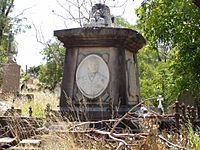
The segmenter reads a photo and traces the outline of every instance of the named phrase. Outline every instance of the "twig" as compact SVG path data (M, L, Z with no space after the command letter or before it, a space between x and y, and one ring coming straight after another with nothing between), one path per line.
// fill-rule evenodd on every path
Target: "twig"
M117 126L118 124L119 126L119 124L122 120L126 118L126 116L128 116L130 112L134 110L134 109L143 104L143 102L140 102L140 103L131 108L126 114L123 114L125 115L121 117L114 125L110 133L112 135L114 131Z
M109 133L109 137L114 140L119 142L123 143L123 145L127 146L128 144L123 140L115 137L110 134Z
M165 142L173 146L174 147L181 149L182 149L186 150L187 149L183 147L173 143L167 140L167 139L160 135L157 135L157 137L158 137Z
M115 137L124 137L122 138L127 137L139 137L146 138L146 136L150 135L148 133L134 134L124 133L120 134L114 133L112 135ZM91 130L94 132L100 134L106 135L110 135L111 133L111 132L96 130Z
M100 123L104 123L111 122L109 123L114 122L117 120L115 119L111 119L107 120L102 120L94 122L92 121L87 122L83 122L76 124L68 130L71 130L77 127L84 125L96 124Z
M123 145L124 144L120 142L116 150L119 150Z

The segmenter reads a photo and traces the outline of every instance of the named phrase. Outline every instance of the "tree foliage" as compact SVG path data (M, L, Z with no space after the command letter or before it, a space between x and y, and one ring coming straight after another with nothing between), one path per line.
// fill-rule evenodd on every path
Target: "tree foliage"
M197 100L199 99L200 87L200 50L199 45L200 47L200 9L193 4L192 0L168 1L170 0L147 0L147 2L140 7L137 12L139 18L138 22L138 27L148 42L149 48L153 50L157 53L157 57L159 61L164 60L160 56L162 53L166 61L173 60L173 63L171 63L169 69L171 69L173 74L172 79L173 91L176 91L177 94L185 91L189 91Z
M166 61L168 62L163 61L159 61L157 57L157 52L153 50L148 46L147 46L143 48L138 52L139 75L140 82L141 96L142 100L151 99L153 99L147 102L151 104L157 105L157 101L156 100L158 96L158 95L162 95L165 99L164 103L165 107L169 105L174 98L176 93L172 90L174 90L174 84L172 79L173 72L174 71L170 69L170 67L174 62L171 60Z
M16 43L13 41L15 41L14 36L15 35L22 32L25 32L25 30L31 28L31 26L26 24L24 24L24 22L26 19L27 18L23 17L23 13L25 10L21 11L23 12L15 16L12 15L12 14L14 7L14 0L0 0L0 62L3 63L7 61L7 55L9 46L9 41L12 42L12 53L15 54L17 53L16 48Z
M123 27L131 29L135 29L137 27L133 25L132 25L125 19L121 17L116 17L115 20L115 24L120 27Z
M23 22L26 18L23 17L23 13L13 17L11 15L13 11L14 5L14 0L0 0L0 87L2 83L2 78L3 74L2 65L3 64L8 61L8 53L17 54L15 39L14 35L15 35L21 32L25 32L25 28L26 29L31 27L28 25L24 25ZM9 52L7 51L10 50Z
M39 76L38 76L40 81L43 88L47 88L51 90L53 90L55 87L57 83L58 85L61 81L61 79L63 71L64 60L65 50L61 44L61 43L57 41L52 43L50 42L47 46L47 47L43 49L41 53L42 53L46 62L45 64L40 66L39 72Z
M30 67L27 71L27 74L31 75L29 76L37 77L39 75L40 67L42 66L38 65L40 66L34 66Z
M11 20L10 16L9 16L12 11L14 4L14 0L1 0L0 3L0 61L1 63L6 61L7 50L8 46L8 41L9 33L12 27L11 26Z
M0 3L0 86L1 86L3 78L3 74L2 65L4 63L7 61L7 53L9 38L9 34L12 28L11 23L12 22L11 20L10 13L12 12L14 5L14 0L1 0Z
M147 46L138 51L137 57L138 55L139 73L140 88L141 94L141 99L144 100L151 99L153 100L146 101L145 100L146 104L152 105L152 104L156 105L157 103L156 99L158 95L163 95L165 98L165 105L169 105L170 101L170 100L172 96L168 94L173 84L171 80L172 74L171 70L169 68L170 64L174 62L170 61L167 61L167 63L164 61L160 61L160 59L164 59L164 55L163 54L159 54L159 58L158 60L157 52L152 49L148 44ZM117 16L116 21L117 26L119 26L135 30L139 30L137 25L132 25L123 18Z

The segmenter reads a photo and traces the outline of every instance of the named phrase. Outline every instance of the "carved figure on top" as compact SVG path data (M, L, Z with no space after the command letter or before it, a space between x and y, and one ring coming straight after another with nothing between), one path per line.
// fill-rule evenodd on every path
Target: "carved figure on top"
M92 11L91 11L89 24L83 25L86 27L111 27L113 22L115 22L112 20L114 20L110 13L110 10L108 6L104 4L96 4L92 7Z

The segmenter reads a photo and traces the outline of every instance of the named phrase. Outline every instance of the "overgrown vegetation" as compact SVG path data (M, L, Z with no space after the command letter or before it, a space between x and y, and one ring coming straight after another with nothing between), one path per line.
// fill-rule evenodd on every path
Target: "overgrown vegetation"
M9 33L12 27L11 26L11 20L10 16L9 16L12 11L14 4L13 5L14 1L15 0L1 0L0 3L0 61L1 63L6 61L7 51L8 45L8 41Z
M10 56L7 55L16 55L17 53L17 45L15 39L15 35L25 31L27 29L31 28L31 26L24 23L26 19L26 18L23 17L23 11L25 10L22 10L22 13L15 16L12 15L12 14L14 7L14 0L0 0L0 86L1 88L2 80L2 75L3 77L2 68L2 64L7 63Z
M116 126L122 121L122 117L111 121L106 123L104 128L94 128L90 125L96 122L69 122L67 121L63 122L61 118L57 118L56 122L55 122L49 118L46 118L49 124L46 128L40 128L40 134L35 134L32 138L38 139L42 139L42 146L45 150L58 149L91 149L95 150L104 149L142 149L164 150L171 149L199 149L199 135L196 134L199 132L194 132L191 124L183 125L179 131L176 128L169 126L164 130L160 130L160 121L163 119L171 120L168 117L164 119L165 116L156 116L156 114L150 114L143 118L138 118L133 116L130 114L126 115L132 123L140 127L140 131L141 132L137 133L128 126L131 124L127 124L123 129L119 126ZM20 101L15 101L15 107L22 108L25 113L22 114L28 116L28 109L23 108L29 108L29 106L33 106L33 117L40 116L46 117L44 110L46 104L50 103L52 107L56 107L58 101L56 97L48 93L35 93L35 100L31 102L28 102L27 99L21 99L21 103L19 104ZM26 137L25 130L25 126L19 122L13 121L11 122L16 124L11 125L10 125L12 132L22 135ZM57 127L50 127L53 126L57 125Z
M195 98L196 104L200 105L200 68L200 43L200 9L195 6L191 0L172 1L166 0L146 0L137 11L139 19L136 26L130 25L124 18L116 18L117 24L123 27L139 30L147 40L147 46L139 51L138 55L141 89L141 96L143 100L161 95L165 98L164 104L166 108L175 101L178 95L183 93L188 92ZM64 131L52 132L39 137L46 142L45 149L87 149L167 149L171 148L184 149L199 149L200 145L198 132L194 131L191 124L182 127L180 131L163 131L159 129L159 121L158 116L153 119L144 118L144 120L133 118L142 124L141 133L137 134L133 134L129 127L125 128L121 133L115 131L112 123L106 131L98 130L94 128L87 128L89 123L86 126L79 123L64 122L67 127ZM40 79L41 87L53 90L56 85L60 83L62 75L64 60L64 54L65 50L59 42L49 42L42 51L46 64L39 66L29 68L28 73ZM58 98L51 93L34 93L35 99L31 101L26 99L16 99L14 104L15 108L21 108L24 116L29 116L29 107L32 106L33 116L46 116L45 108L47 104L51 104L51 107L56 108L58 104ZM13 5L13 0L4 0L0 2L0 54L0 61L5 63L6 59L5 55L7 51L8 35L12 31L11 20L8 14L12 11ZM1 69L0 71L0 86L1 84ZM156 104L156 102L148 101L152 104ZM56 144L51 142L56 140ZM120 119L113 123L117 123ZM129 116L129 119L134 119Z
M47 89L53 90L57 84L59 84L61 81L63 73L64 63L65 50L61 43L57 41L52 43L51 43L46 47L43 49L41 53L43 54L45 61L46 59L46 64L41 66L40 67L39 73L38 77L41 83L42 83L42 87L49 88Z
M45 109L48 103L49 104L50 104L52 108L55 108L56 110L59 103L59 100L57 96L54 94L49 92L43 93L45 92L33 92L34 96L34 100L30 100L25 97L21 99L16 99L14 103L14 107L22 110L22 115L27 116L29 116L29 108L31 105L33 112L32 116L45 116ZM26 94L25 92L24 95Z
M13 55L17 53L16 48L16 44L14 41L14 35L19 34L17 33L25 32L25 29L27 29L31 27L28 25L23 24L26 18L25 18L21 15L11 16L12 11L13 13L14 5L14 0L1 0L0 3L0 63L5 63L7 60L7 53L9 48L8 44L9 42L13 42L11 46L12 51Z
M149 89L157 84L161 84L161 88L157 86L161 91L161 92L167 101L176 99L177 95L182 93L189 92L196 100L199 105L200 99L199 95L200 91L199 83L200 85L200 74L199 69L197 69L200 64L200 51L199 47L200 39L199 40L200 32L200 21L200 9L193 4L192 0L171 1L165 0L148 0L137 10L137 14L139 18L137 26L140 31L148 41L148 46L145 48L147 61L145 63L152 58L152 51L154 51L154 57L153 70L158 65L158 70L156 69L155 73L162 78L155 84L150 84L150 88L147 84L145 89ZM156 80L155 76L152 77L147 71L145 79L152 81L152 80ZM142 89L144 84L145 83L142 78ZM156 56L157 60L155 61ZM164 85L162 88L162 84ZM147 68L144 69L148 70Z

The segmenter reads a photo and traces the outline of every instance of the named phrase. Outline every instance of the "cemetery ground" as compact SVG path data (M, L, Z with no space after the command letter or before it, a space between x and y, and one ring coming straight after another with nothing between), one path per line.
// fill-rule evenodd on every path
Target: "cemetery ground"
M59 101L55 94L50 93L36 92L34 100L28 100L27 98L15 99L13 104L13 97L8 98L7 102L16 109L21 109L21 114L7 114L7 122L6 127L1 125L1 132L0 139L4 139L7 143L6 144L1 141L1 149L31 149L52 150L56 149L61 150L81 149L86 150L90 149L94 150L109 149L150 149L154 150L173 149L199 149L200 145L200 142L197 130L194 132L192 124L188 121L185 123L180 123L180 128L175 125L173 116L176 116L171 112L170 114L160 115L147 109L142 116L138 116L134 115L135 107L134 107L122 117L110 119L111 120L103 120L96 122L90 122L92 121L85 122L73 121L73 122L63 118L52 109L57 107ZM10 131L13 141L8 143L8 136L5 135ZM165 119L165 124L160 123ZM145 104L141 103L144 107Z

